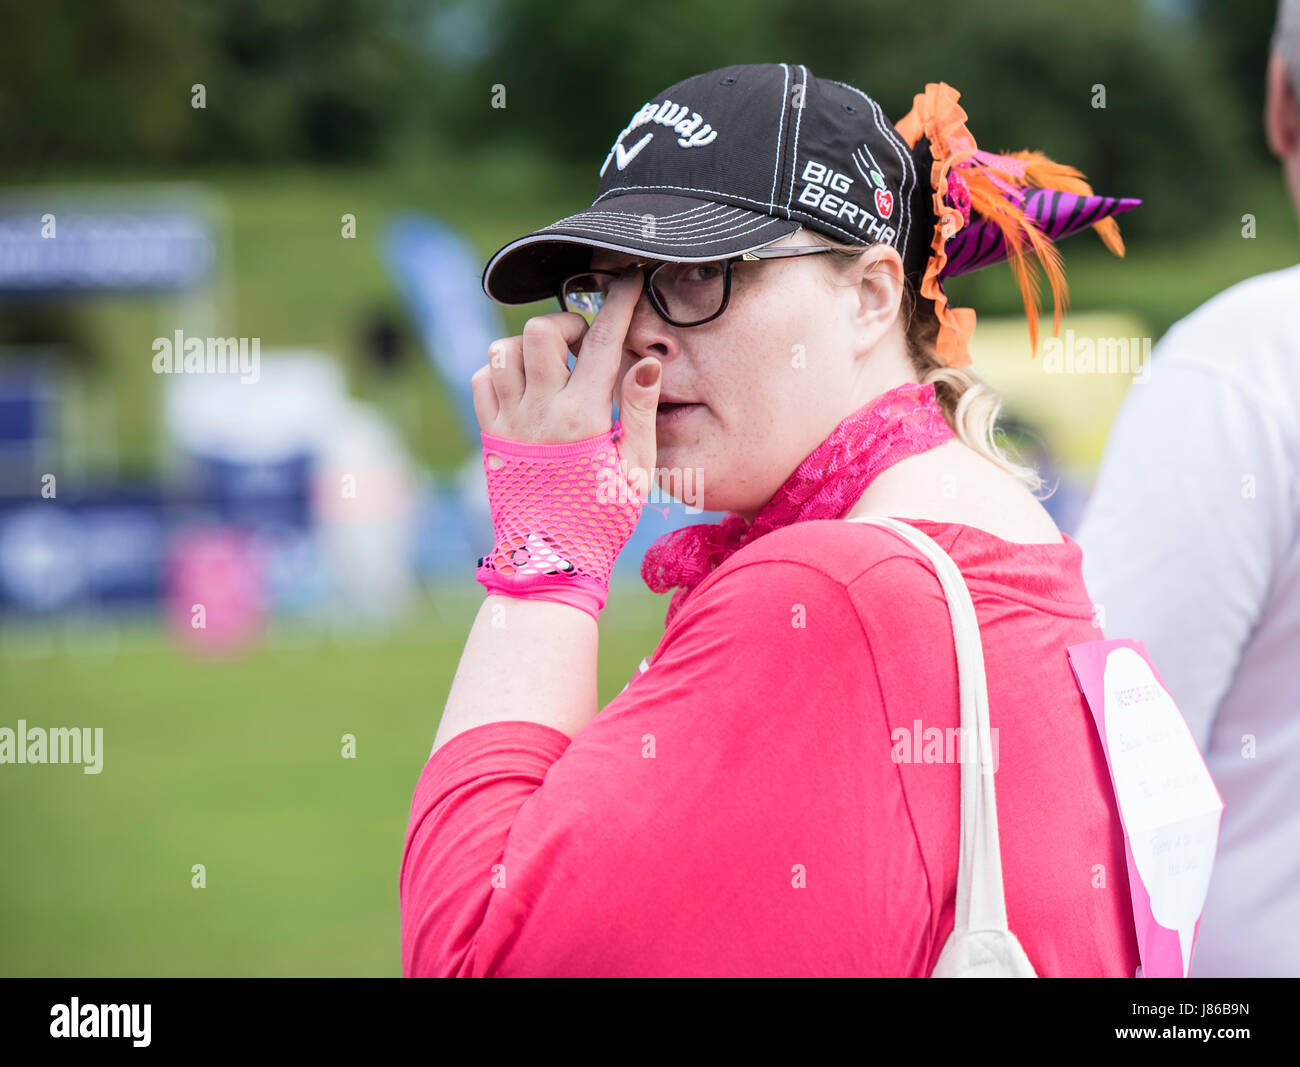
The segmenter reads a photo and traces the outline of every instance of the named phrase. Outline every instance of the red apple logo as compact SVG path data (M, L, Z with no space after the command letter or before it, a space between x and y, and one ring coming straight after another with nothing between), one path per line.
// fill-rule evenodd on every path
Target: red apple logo
M875 202L880 216L885 219L889 218L892 213L893 205L893 196L891 192L887 190L877 189L875 192Z

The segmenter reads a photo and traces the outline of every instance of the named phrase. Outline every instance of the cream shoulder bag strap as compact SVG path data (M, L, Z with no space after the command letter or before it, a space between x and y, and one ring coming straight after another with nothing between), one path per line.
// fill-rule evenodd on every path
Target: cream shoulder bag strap
M1000 855L985 667L977 619L966 583L952 558L931 538L911 526L893 518L872 516L846 520L874 524L894 531L927 556L934 565L946 597L953 627L959 683L962 739L976 738L977 761L969 758L965 743L960 768L960 845L954 928L938 959L931 977L1037 977L1017 937L1008 929Z

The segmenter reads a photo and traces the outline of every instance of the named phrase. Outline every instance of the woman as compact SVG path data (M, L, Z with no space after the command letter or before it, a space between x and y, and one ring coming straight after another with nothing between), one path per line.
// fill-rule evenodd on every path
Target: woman
M986 663L1008 918L1039 976L1132 976L1138 964L1121 828L1100 743L1066 661L1066 647L1097 638L1076 543L1061 535L1032 493L1037 478L1008 460L991 440L998 399L966 369L973 312L947 306L942 277L1008 257L1023 284L1035 344L1032 262L1046 269L1059 310L1064 287L1051 239L1091 224L1122 253L1112 215L1136 203L1093 196L1078 174L1038 156L994 156L977 149L951 87L931 84L895 130L862 92L788 64L723 67L675 85L641 108L610 149L592 208L505 246L487 266L483 286L494 299L517 304L556 294L563 310L529 319L521 336L500 341L472 382L498 539L477 570L489 594L472 628L413 802L401 873L404 972L409 975L929 975L953 926L959 831L959 708L952 624L933 566L893 532L843 518L894 515L929 535L954 558L974 598ZM630 535L651 480L677 496L689 476L724 522L673 531L647 552L642 574L656 592L675 588L663 639L641 671L603 711L596 704L597 623L614 557Z

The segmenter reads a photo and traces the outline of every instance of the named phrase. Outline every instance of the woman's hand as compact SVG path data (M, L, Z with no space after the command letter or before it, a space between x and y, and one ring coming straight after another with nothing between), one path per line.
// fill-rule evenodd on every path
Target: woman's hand
M482 431L510 440L546 444L578 441L606 432L611 426L610 412L627 332L643 286L643 274L635 270L616 281L590 327L579 313L556 312L528 319L521 335L496 341L490 348L490 362L472 375L471 383L475 412ZM655 424L661 374L659 361L648 357L637 362L623 377L619 397L620 417L623 433L617 445L629 484L647 496L657 451ZM633 376L653 371L653 384L640 385ZM573 372L567 368L570 349L578 354Z

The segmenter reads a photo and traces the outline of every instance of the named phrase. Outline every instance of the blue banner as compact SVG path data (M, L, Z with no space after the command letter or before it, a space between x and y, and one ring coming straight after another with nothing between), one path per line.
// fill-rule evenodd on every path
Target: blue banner
M170 292L194 289L209 278L216 256L216 246L208 221L195 209L154 207L142 204L122 207L82 201L72 204L52 195L47 202L27 197L21 205L11 201L0 202L0 296L15 298L101 292Z

